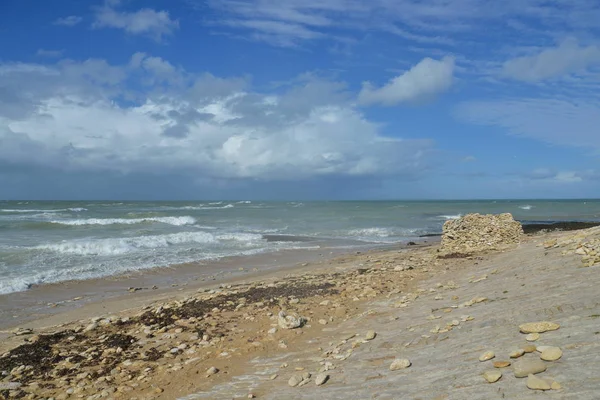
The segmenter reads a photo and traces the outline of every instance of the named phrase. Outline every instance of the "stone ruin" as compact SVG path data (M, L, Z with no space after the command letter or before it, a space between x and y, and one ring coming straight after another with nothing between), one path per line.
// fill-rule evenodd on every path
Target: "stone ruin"
M449 220L444 223L439 256L443 258L462 257L488 250L498 250L520 242L521 238L524 233L521 224L513 219L513 216L509 213L505 213L497 215L483 215L475 213L476 214L468 214L456 220Z

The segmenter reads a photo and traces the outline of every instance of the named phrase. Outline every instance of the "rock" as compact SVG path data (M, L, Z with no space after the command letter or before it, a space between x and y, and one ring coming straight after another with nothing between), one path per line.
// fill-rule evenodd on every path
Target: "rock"
M482 354L479 358L479 361L482 362L492 359L495 357L495 353L492 351L486 351L486 352Z
M455 255L466 255L481 251L501 248L514 243L519 243L523 234L523 230L521 224L513 219L512 214L506 213L505 214L491 215L469 214L455 220L449 220L444 223L441 243L439 252L441 257Z
M549 361L555 361L561 358L563 354L561 348L557 347L550 346L542 351L540 357L542 360Z
M493 363L493 366L496 368L505 368L511 365L511 362L509 361L497 361Z
M252 399L257 397L253 394L251 393L249 393L247 397L247 398Z
M278 325L283 329L293 329L301 327L306 323L306 319L302 317L298 316L287 315L285 311L281 310L278 315Z
M536 332L537 333L531 333L526 336L526 340L531 342L536 341L540 338L540 334Z
M523 324L519 326L520 332L528 334L531 333L542 333L559 329L560 325L556 323L545 321L535 322Z
M17 382L0 382L0 390L15 390L21 387L22 385L21 383Z
M98 324L95 322L94 322L86 326L86 328L82 331L85 332L89 332L94 330L98 328Z
M562 388L560 384L558 382L554 381L551 384L551 389L554 390L560 390Z
M370 341L368 340L373 340L377 335L375 331L374 330L370 330L366 333L365 338L365 340Z
M315 379L315 384L318 386L320 386L327 382L329 378L329 375L324 373L320 373L322 374L318 374Z
M491 370L483 372L483 376L487 382L492 383L494 383L498 381L502 376L502 372L501 372L497 370Z
M319 324L323 325L327 325L328 322L324 319L319 319Z
M12 333L17 336L28 335L33 334L33 329L29 328L18 328L14 330L13 329Z
M389 368L392 371L400 370L401 369L405 369L411 366L411 364L410 360L406 359L395 359L391 364Z
M525 353L526 352L522 349L517 349L519 350L512 351L509 355L509 357L515 359L513 358L518 358L524 355Z
M207 377L210 376L217 374L220 371L215 367L210 367L206 372Z
M551 385L547 381L537 377L533 374L529 374L527 380L527 386L529 389L536 390L549 390L551 389Z
M539 373L544 372L547 368L546 364L542 361L537 359L521 359L513 364L514 372L515 377L520 378L526 377L531 374L535 374Z
M275 380L278 376L278 374L274 374L270 376L270 380Z
M523 346L522 350L526 353L532 353L536 351L537 347L534 345L525 345L527 346Z

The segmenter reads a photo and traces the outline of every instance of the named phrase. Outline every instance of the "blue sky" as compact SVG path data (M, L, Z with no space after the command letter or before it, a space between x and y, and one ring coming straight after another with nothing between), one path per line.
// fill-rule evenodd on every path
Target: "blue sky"
M193 199L235 198L264 199L517 198L598 197L600 186L600 2L593 0L510 0L499 2L484 0L286 0L56 1L11 0L0 3L0 198Z

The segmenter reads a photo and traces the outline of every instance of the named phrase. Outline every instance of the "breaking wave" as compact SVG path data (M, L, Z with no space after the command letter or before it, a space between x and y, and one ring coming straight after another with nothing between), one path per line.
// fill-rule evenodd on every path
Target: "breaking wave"
M183 216L181 217L159 217L137 218L126 219L122 218L109 218L105 219L93 218L86 219L64 220L54 220L49 222L55 224L76 226L87 225L106 225L121 224L128 225L141 223L154 222L179 226L196 224L196 219L189 216Z

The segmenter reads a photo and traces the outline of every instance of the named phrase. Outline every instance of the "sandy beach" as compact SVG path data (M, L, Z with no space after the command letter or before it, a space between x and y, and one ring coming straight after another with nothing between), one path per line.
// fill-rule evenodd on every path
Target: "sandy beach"
M598 345L600 305L597 295L598 276L596 251L600 237L599 228L575 231L546 233L519 237L519 242L488 251L465 254L440 252L439 244L384 249L328 257L282 269L266 270L212 282L195 281L186 286L137 291L46 314L4 330L0 347L0 398L57 399L79 398L166 399L221 399L244 398L284 399L370 399L442 399L539 398L539 390L528 388L537 377L549 386L544 397L559 399L595 399L600 388L600 379L594 369L600 359ZM543 320L560 328L527 337L520 325ZM531 378L514 377L521 364L542 362L546 371ZM561 356L550 361L540 361L542 346L560 347ZM483 374L488 377L501 374L499 381L489 384Z

